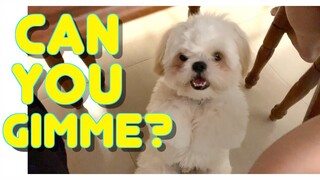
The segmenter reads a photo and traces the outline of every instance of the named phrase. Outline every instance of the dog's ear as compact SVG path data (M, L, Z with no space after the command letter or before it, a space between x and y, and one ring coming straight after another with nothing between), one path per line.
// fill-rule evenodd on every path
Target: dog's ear
M161 76L164 74L163 59L165 54L167 41L169 37L169 35L171 31L171 29L168 29L164 34L161 40L155 56L155 61L154 70L156 73L157 74Z
M238 48L238 52L240 57L240 61L242 69L242 76L245 77L248 71L250 65L251 59L251 50L249 44L247 40L247 37L245 33L241 30L239 26L235 24L234 29L236 32L237 33L236 42Z

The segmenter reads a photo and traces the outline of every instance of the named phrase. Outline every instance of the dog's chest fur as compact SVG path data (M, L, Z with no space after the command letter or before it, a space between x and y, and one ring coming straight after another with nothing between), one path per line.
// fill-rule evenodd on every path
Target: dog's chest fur
M175 92L170 89L160 82L155 89L148 107L148 112L161 112L169 114L175 123L176 127L176 133L173 138L165 141L167 147L164 159L170 163L178 163L180 167L193 168L193 167L204 168L210 165L214 161L220 161L221 156L225 156L231 148L239 146L244 137L248 114L247 113L247 106L242 92L239 90L230 94L226 94L218 98L207 100L192 100L192 98L177 96Z
M183 102L184 106L180 106L180 111L186 113L178 115L176 119L173 117L173 121L184 121L184 123L188 124L188 129L179 129L177 126L177 134L184 134L184 138L186 139L185 143L179 151L183 152L184 158L190 158L190 160L193 158L199 159L199 156L205 159L204 161L208 160L208 156L212 156L211 151L208 151L208 149L212 149L211 150L219 148L215 139L216 133L217 124L215 122L222 118L220 112L222 111L224 104L223 102L219 102L215 103L210 100L196 100L184 99L180 101L187 101Z

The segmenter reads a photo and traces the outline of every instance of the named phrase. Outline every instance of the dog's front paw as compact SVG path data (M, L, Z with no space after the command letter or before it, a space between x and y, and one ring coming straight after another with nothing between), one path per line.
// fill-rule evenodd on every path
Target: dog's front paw
M190 168L181 168L181 174L205 174L209 173L209 170L208 169L204 169Z
M181 174L192 174L196 173L196 172L195 168L183 167L185 168L181 168Z

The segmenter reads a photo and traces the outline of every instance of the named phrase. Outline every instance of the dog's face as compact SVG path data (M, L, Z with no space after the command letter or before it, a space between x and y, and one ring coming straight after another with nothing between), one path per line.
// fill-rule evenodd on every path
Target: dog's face
M231 22L224 20L225 17L208 15L198 15L190 18L187 22L181 23L169 30L163 39L157 56L155 69L158 74L163 75L165 80L170 87L176 90L179 95L187 96L194 99L198 99L209 98L222 91L238 85L240 80L245 73L248 67L250 55L250 51L248 43L244 34L237 25Z

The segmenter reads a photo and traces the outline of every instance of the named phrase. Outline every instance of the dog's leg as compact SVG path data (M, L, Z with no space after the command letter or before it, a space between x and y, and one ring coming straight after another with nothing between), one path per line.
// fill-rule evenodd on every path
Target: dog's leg
M194 168L181 168L181 174L196 174L196 169Z
M158 162L156 163L149 163L148 166L138 166L137 170L136 168L135 174L176 174L180 173L179 168L175 166L169 166Z
M213 168L208 169L208 172L206 173L213 174L231 174L232 170L232 168L230 164L229 159L228 161Z
M209 166L208 173L213 174L230 174L232 172L232 168L230 163L229 154L229 150L227 150L227 153L223 153L223 156L221 153L220 159L217 161L213 163L212 164L210 168Z
M147 147L146 151L140 153L138 158L137 165L138 166L135 172L137 174L167 174L180 173L180 169L177 165L173 165L171 166L166 164L159 156L156 151L152 149Z

